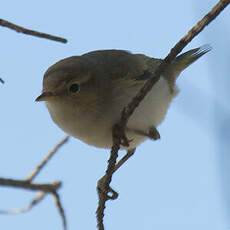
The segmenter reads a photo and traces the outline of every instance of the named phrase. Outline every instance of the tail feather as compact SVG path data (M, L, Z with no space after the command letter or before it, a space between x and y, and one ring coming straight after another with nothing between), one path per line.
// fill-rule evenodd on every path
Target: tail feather
M174 87L175 81L181 72L190 65L202 56L208 52L212 49L210 45L204 45L202 46L188 51L176 57L176 59L172 62L170 66L166 71L164 76L165 76L171 86L172 90Z
M210 45L204 45L200 47L195 49L190 50L178 56L172 64L172 68L175 69L175 70L178 74L194 62L202 56L208 52L212 49Z

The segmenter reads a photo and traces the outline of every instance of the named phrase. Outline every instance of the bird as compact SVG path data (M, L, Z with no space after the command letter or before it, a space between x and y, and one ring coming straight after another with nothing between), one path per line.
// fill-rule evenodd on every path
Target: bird
M162 63L162 59L149 57L143 54L134 54L125 50L120 50L112 49L110 50L98 50L86 53L82 55L69 57L61 60L54 64L45 72L43 80L43 87L41 95L36 98L36 101L45 101L48 110L53 121L64 131L68 134L90 145L102 148L111 148L113 143L112 138L112 133L113 125L119 121L123 109L132 99L142 87L148 79L152 77L155 70ZM212 49L208 44L203 46L190 50L176 57L169 66L163 73L160 78L141 102L128 121L125 130L129 142L129 146L122 146L123 149L132 150L144 141L149 138L156 140L161 137L157 129L164 119L172 101L180 91L175 82L182 71L202 56Z

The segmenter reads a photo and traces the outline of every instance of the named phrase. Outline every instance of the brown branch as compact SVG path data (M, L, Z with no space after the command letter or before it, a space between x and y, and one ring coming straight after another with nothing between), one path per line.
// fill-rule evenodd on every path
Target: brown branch
M26 179L26 180L31 182L38 174L41 170L47 163L51 158L58 150L59 148L65 144L69 140L69 136L64 137L55 147L54 145L54 147L48 154L45 158L35 169Z
M63 227L64 230L68 229L67 228L67 223L65 213L62 205L61 202L59 194L56 192L53 193L53 194L55 201L57 207L60 215L62 219Z
M128 150L126 154L125 153L125 157L124 155L115 166L113 173L119 169L130 157L134 155L135 151L135 149L131 149L129 150ZM106 178L106 173L99 181L98 179L97 188L98 194L103 193L104 189L104 181ZM119 194L110 187L108 193L110 194L107 194L107 200L109 199L113 200L117 199L118 195ZM96 214L101 213L99 212L101 211L97 210Z
M0 214L17 214L24 213L29 211L44 198L48 193L42 192L40 192L30 203L29 205L25 207L20 209L10 210L0 210Z
M31 183L29 181L25 180L16 180L12 179L0 178L0 185L2 186L6 186L10 187L26 189L36 191L41 191L51 193L55 191L61 187L61 183L60 181L56 181L52 183L43 184Z
M14 210L0 210L0 214L17 214L24 213L29 211L34 207L42 200L44 199L44 197L49 193L41 191L32 201L31 201L29 205L23 208ZM54 191L53 193L52 191L53 198L54 196L55 203L57 207L59 213L61 217L63 225L63 229L66 230L67 228L67 223L64 210L62 205L61 202L60 197L56 191Z
M105 204L108 199L108 194L110 187L110 183L112 179L112 175L115 170L115 168L116 160L118 156L118 152L120 148L120 140L117 136L116 138L113 134L113 145L111 150L111 154L108 162L108 166L106 172L104 181L104 184L101 190L99 190L99 185L97 188L99 200L98 203L98 207L96 212L97 220L97 228L100 230L104 230L104 226L103 221L104 216Z
M6 27L16 31L20 33L24 33L25 34L34 36L47 39L56 41L58 42L67 43L67 39L60 37L44 33L28 29L17 25L5 20L1 19L0 20L0 26Z
M127 106L123 109L120 121L114 126L113 133L113 145L111 150L111 154L108 163L104 185L104 192L99 194L99 199L97 213L97 225L99 230L104 230L103 220L105 207L105 203L107 200L107 194L109 190L110 186L109 186L111 181L114 170L119 149L122 142L127 142L127 139L125 137L125 127L127 123L129 118L133 113L137 107L147 94L152 88L155 83L159 80L161 75L175 58L189 42L203 30L205 26L206 26L219 15L224 8L230 3L230 0L220 0L213 8L213 9L200 20L171 50L167 56L158 67L155 72L152 76L145 84L142 88Z
M61 182L57 181L52 183L44 184L31 183L32 181L39 173L51 158L60 148L62 146L69 140L69 136L66 136L51 150L45 158L25 180L16 180L12 179L0 178L0 186L10 186L10 187L26 189L36 191L40 191L38 195L31 201L29 205L23 208L15 210L0 210L0 214L17 214L30 211L33 207L39 203L48 193L52 194L55 200L56 206L60 215L62 219L63 225L63 229L66 230L66 219L64 210L60 200L60 198L57 192L58 190L61 186Z

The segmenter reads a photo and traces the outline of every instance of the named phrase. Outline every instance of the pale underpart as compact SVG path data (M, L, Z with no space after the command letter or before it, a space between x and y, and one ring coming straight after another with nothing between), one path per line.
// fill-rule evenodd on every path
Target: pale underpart
M103 148L111 148L112 144L112 127L120 118L122 109L125 107L136 94L142 85L126 91L126 95L117 93L117 95L123 95L116 98L114 103L112 104L110 110L100 116L100 119L94 120L93 117L93 111L80 110L82 109L76 107L74 112L68 110L73 108L66 103L61 106L54 101L47 101L46 103L53 120L57 125L67 133L77 138L90 145ZM159 81L155 84L149 93L137 108L134 113L130 118L127 125L128 129L130 129L126 132L128 139L131 139L129 148L134 148L142 142L147 139L147 136L137 134L129 130L138 130L139 130L147 133L152 126L157 127L163 120L167 111L171 101L176 95L178 91L176 88L173 93L170 91L168 83L162 76Z

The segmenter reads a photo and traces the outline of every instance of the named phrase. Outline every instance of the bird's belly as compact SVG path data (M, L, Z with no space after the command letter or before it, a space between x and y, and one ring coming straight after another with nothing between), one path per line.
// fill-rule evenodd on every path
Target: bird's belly
M65 107L64 105L60 106L60 104L56 104L52 102L46 102L46 104L52 119L63 131L72 136L90 145L102 148L111 148L112 144L112 130L110 125L111 121L106 120L102 119L95 120L93 115L89 112L84 112L76 110L73 114L73 109L69 109L68 105Z
M103 148L112 148L112 128L115 123L119 121L122 109L136 93L134 93L122 103L111 105L110 112L101 114L101 119L95 120L93 115L89 113L77 112L73 114L68 110L68 106L65 110L60 110L60 106L47 102L47 106L52 118L57 125L67 133L90 145ZM147 137L132 131L133 130L137 130L145 132L152 126L157 127L161 123L164 118L170 103L176 93L172 94L165 79L161 78L154 86L153 88L137 108L134 113L130 118L127 125L128 129L127 134L127 138L131 140L129 148L133 148L145 140Z
M178 93L178 89L176 87L172 93L170 90L167 82L162 76L159 81L153 86L152 90L148 93L144 99L136 109L134 113L130 118L128 124L129 129L134 129L146 131L152 126L157 127L163 120L166 114L172 100L177 94Z

